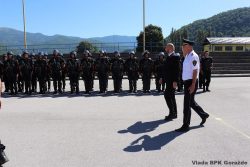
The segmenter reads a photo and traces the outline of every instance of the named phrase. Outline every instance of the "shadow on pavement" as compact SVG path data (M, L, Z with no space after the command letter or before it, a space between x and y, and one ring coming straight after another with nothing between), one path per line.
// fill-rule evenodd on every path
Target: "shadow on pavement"
M121 134L128 133L137 134L149 132L153 131L162 124L167 123L168 122L164 120L155 120L157 121L143 122L139 121L134 124L130 126L125 130L121 130L117 132Z
M143 151L143 148L145 151L149 151L162 150L160 149L169 143L173 140L181 135L185 134L184 133L172 131L171 131L169 132L168 132L161 134L157 136L152 137L148 135L145 135L132 142L130 145L123 149L126 152L138 152ZM204 126L194 126L189 128L191 129L189 130L201 128ZM141 145L140 143L141 141Z

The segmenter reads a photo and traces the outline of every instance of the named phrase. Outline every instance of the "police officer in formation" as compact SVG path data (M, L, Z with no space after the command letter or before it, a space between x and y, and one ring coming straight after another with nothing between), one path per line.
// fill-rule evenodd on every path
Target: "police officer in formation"
M152 59L150 57L149 59L149 54L151 54L147 51L146 51L142 54L143 58L140 62L140 72L142 77L143 89L143 93L150 93L150 89L151 79L153 71L153 68L154 64Z
M209 89L209 87L211 80L211 75L213 64L213 58L209 56L209 52L207 51L205 51L205 54L203 59L201 59L201 70L203 74L202 85L203 83L203 92L207 91L211 91Z
M80 68L80 64L78 60L77 59L77 53L74 51L73 50L70 54L70 57L67 62L66 66L70 83L71 94L75 92L77 93L75 94L79 94L79 84Z
M85 94L90 94L93 88L94 76L95 78L94 74L94 70L95 66L94 68L95 63L93 58L91 57L91 53L87 50L85 50L85 51L82 58L80 62L81 72L82 79L84 83L85 87Z
M4 92L6 93L9 92L9 83L7 79L7 73L6 73L4 65L7 60L7 54L5 54L3 55L2 64L2 69L3 67L2 72L3 77L2 80L4 83L5 88Z
M18 92L23 92L24 88L24 81L20 72L20 71L19 69L18 79L17 77L17 82ZM24 58L21 54L17 54L19 55L16 55L16 60L20 66L20 64L21 64Z
M184 109L183 111L184 115L183 120L183 124L180 129L176 129L177 132L185 132L189 131L190 122L191 116L191 108L200 116L202 121L201 121L200 125L202 126L206 121L206 120L209 116L197 103L195 100L195 96L198 86L197 77L198 79L200 68L200 61L198 56L193 49L194 42L186 39L183 39L183 43L182 47L183 53L185 57L183 64L183 70L182 77L184 84Z
M7 59L8 60L4 61L4 72L6 76L6 81L8 82L8 86L10 91L10 95L14 95L17 94L17 81L19 70L18 62L13 58L13 54L12 52L8 52L7 55Z
M108 85L108 80L110 68L110 61L108 57L107 57L105 52L104 51L100 51L99 58L96 60L95 65L95 70L97 73L97 74L99 81L99 86L100 92L98 93L106 93Z
M21 78L22 78L22 82L24 82L24 88L25 94L31 94L32 92L31 83L33 72L33 63L31 59L29 57L29 53L26 51L24 51L22 55L22 60L21 60L19 65Z
M175 47L172 43L168 43L165 48L167 55L164 62L164 76L161 80L160 78L160 84L162 81L162 79L164 79L166 83L166 88L164 93L164 97L167 105L169 109L169 115L165 117L166 122L167 121L178 118L177 117L177 108L175 96L175 92L177 88L177 84L179 79L180 61L180 57L179 54L175 53Z
M38 80L39 86L39 94L45 94L46 92L46 78L48 69L46 60L44 58L44 54L43 52L39 52L38 55L38 57L34 65L34 72L36 75Z
M46 88L45 86L46 90L46 91L50 92L51 86L51 70L49 66L48 52L47 54L45 51L43 58L45 61L47 65L47 70L45 79L46 83Z
M63 53L60 53L59 51L59 56L61 59L62 61L63 59L62 73L62 91L65 92L66 82L67 69L66 68L66 63L64 59Z
M153 75L155 75L155 79L156 89L158 92L163 92L165 90L165 86L164 71L164 52L160 52L159 57L155 62L154 65L155 74ZM161 83L160 84L160 79L162 79Z
M35 72L33 72L32 75L31 82L32 92L37 93L37 76ZM37 58L35 54L36 53L31 53L32 66L33 64L33 67L35 63L37 59Z
M125 69L128 77L129 83L129 93L137 93L137 82L139 78L139 63L136 57L135 56L135 52L133 51L129 53L129 58L126 60L125 65Z
M122 81L125 68L124 67L124 63L125 63L123 59L120 57L120 53L117 51L114 52L114 57L111 61L111 69L113 82L114 88L114 93L120 93L122 90Z
M57 94L58 92L61 93L62 93L62 71L65 67L65 64L63 59L59 56L59 52L58 50L54 50L53 53L53 57L51 58L49 62L49 66L51 71L52 81L53 79L54 92L52 93Z

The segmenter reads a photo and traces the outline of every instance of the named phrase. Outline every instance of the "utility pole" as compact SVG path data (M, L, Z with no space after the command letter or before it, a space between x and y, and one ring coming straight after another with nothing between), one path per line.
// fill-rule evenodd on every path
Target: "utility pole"
M22 0L23 16L23 20L24 32L24 48L27 49L26 36L26 23L25 10L25 0Z
M145 0L143 0L143 52L145 52L146 36L145 38L146 35L145 28Z

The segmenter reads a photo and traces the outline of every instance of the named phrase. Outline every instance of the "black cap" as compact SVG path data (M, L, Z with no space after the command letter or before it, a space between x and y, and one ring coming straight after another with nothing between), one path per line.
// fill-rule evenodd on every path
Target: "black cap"
M183 44L188 44L192 46L196 43L193 41L191 41L187 39L183 39Z

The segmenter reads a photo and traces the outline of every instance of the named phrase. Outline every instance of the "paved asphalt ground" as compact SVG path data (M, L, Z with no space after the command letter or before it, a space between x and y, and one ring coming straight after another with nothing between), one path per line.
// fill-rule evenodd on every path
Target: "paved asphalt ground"
M183 94L177 94L178 119L167 123L163 121L164 116L169 113L162 94L160 95L153 91L150 95L145 95L140 92L136 95L128 94L115 95L111 93L101 97L95 93L91 96L75 96L67 94L62 96L45 95L43 96L35 95L31 97L12 97L6 96L2 99L3 105L0 115L0 138L7 147L6 152L10 160L5 166L10 167L181 167L204 166L250 166L250 78L232 78L212 78L211 93L202 93L200 89L195 100L211 115L204 127L198 126L201 120L196 113L192 112L191 124L192 130L186 133L179 133L172 131L182 125L183 111ZM247 165L224 165L224 161L246 161ZM209 165L194 165L193 161L206 161ZM222 165L212 165L209 161L222 161ZM128 90L128 82L124 80L124 90ZM110 81L108 90L112 90L112 82ZM138 81L139 87L141 89L141 81ZM97 81L94 88L97 89ZM155 88L153 81L151 86ZM84 87L81 82L81 90Z

